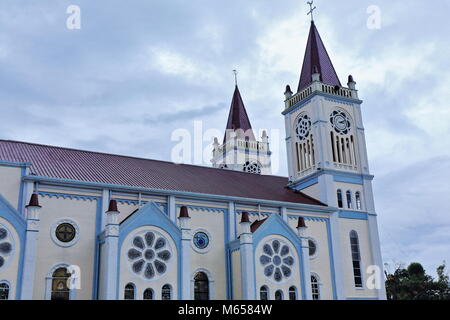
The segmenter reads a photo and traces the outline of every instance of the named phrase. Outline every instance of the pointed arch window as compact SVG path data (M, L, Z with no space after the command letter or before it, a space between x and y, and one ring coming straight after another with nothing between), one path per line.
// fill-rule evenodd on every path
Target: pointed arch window
M199 272L195 275L194 280L194 300L209 300L209 280L207 276L204 272Z
M263 301L269 300L268 298L269 292L267 286L262 286L260 289L260 300L265 300Z
M289 289L289 300L297 300L297 291L295 286L291 286Z
M357 210L362 210L361 197L361 195L359 191L355 193L355 197L356 207Z
M124 293L124 300L135 300L135 285L133 283L129 283L125 286Z
M352 195L350 190L349 189L346 193L347 208L349 209L353 209L352 199Z
M151 288L148 288L144 291L143 296L143 300L153 300L154 298L154 293L152 289Z
M9 298L9 293L10 289L9 284L5 282L1 282L0 285L0 300L8 300Z
M311 280L312 298L314 300L320 300L320 290L318 278L315 275L311 275Z
M355 287L360 288L362 288L362 283L361 262L360 249L358 235L356 231L352 230L350 233L351 255L352 253L352 262L354 277L354 281Z
M339 188L337 191L337 203L339 208L343 208L343 205L342 192Z
M52 275L51 288L52 288L51 293L51 300L70 300L70 290L68 286L68 279L72 275L68 273L66 268L62 267L55 270Z
M172 298L172 289L170 285L167 284L162 287L162 300L171 300Z
M283 292L281 290L277 290L275 293L275 300L283 300Z

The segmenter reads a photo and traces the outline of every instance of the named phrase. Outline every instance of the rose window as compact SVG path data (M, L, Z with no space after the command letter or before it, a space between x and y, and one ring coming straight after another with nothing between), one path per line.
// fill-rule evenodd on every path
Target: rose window
M290 249L288 246L281 243L277 239L267 243L263 247L263 253L260 257L260 262L264 269L264 275L269 278L274 280L277 282L281 282L283 278L288 279L292 274L292 268L294 264L294 259L291 254Z
M249 173L260 174L261 172L261 168L259 164L255 162L253 162L247 161L243 166L243 171Z
M350 132L351 124L349 117L344 111L340 110L334 110L330 116L330 122L333 127L338 134L344 135L348 134Z
M296 124L296 129L295 127L296 134L299 140L301 141L307 139L310 133L311 127L312 122L308 115L304 114L305 115L300 116Z
M133 272L143 277L148 280L151 280L160 276L166 272L168 264L172 256L167 239L166 238L151 231L149 231L144 234L135 236L132 241L132 248L129 249L127 253Z
M0 269L5 265L7 258L11 255L12 251L12 244L10 238L10 236L8 230L0 226Z

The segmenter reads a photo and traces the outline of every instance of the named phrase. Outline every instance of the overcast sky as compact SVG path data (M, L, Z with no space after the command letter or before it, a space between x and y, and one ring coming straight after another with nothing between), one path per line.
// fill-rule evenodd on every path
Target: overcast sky
M278 175L287 175L284 144L283 95L285 84L297 87L309 26L306 1L292 0L193 0L189 1L123 0L42 0L38 1L2 0L0 4L0 138L25 141L165 160L170 160L171 151L176 142L171 141L172 131L182 128L193 131L194 120L202 121L204 129L224 129L234 86L233 69L238 68L239 86L253 126L258 129L268 129L279 165ZM315 20L342 83L350 73L355 77L360 96L364 100L363 111L371 170L375 176L374 187L384 260L388 262L422 262L430 274L444 260L450 261L450 124L450 49L448 16L450 5L449 1L426 1L350 0L342 1L316 0ZM81 30L70 30L66 27L67 7L73 4L81 7ZM377 5L381 10L381 29L369 29L367 7Z

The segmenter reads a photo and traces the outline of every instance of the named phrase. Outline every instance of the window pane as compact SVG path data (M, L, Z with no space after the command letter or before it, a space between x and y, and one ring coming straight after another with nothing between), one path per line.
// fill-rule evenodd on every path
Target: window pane
M268 300L268 291L266 287L262 287L260 290L260 300Z
M9 285L5 283L1 283L0 286L0 300L8 300L9 296Z
M71 275L67 273L67 268L58 268L58 269L54 271L52 278L52 285L51 300L69 300L70 298L70 291L68 287L68 280L70 276Z
M194 299L197 300L209 300L209 282L208 278L206 274L202 272L198 272L194 278L195 282L194 283Z
M135 292L134 285L130 284L127 284L124 291L124 299L127 300L134 300L135 298Z
M279 289L277 292L276 290L275 296L275 300L283 300L282 293Z
M294 300L298 299L296 297L296 291L295 287L291 287L289 290L289 300Z
M162 288L162 300L171 300L171 287L168 285L164 285Z

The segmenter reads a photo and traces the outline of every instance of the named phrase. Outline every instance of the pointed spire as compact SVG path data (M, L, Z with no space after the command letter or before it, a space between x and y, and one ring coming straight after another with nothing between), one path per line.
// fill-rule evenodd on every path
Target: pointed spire
M315 25L314 21L311 21L311 25L304 59L299 83L298 92L312 83L313 74L320 74L320 81L333 86L341 86L341 84L325 47Z
M232 100L227 124L226 129L227 131L232 130L236 131L240 129L242 133L245 133L245 138L254 141L256 140L251 127L250 121L248 116L241 96L237 85L236 85ZM226 135L225 133L224 142L226 141ZM239 137L242 139L243 137Z

